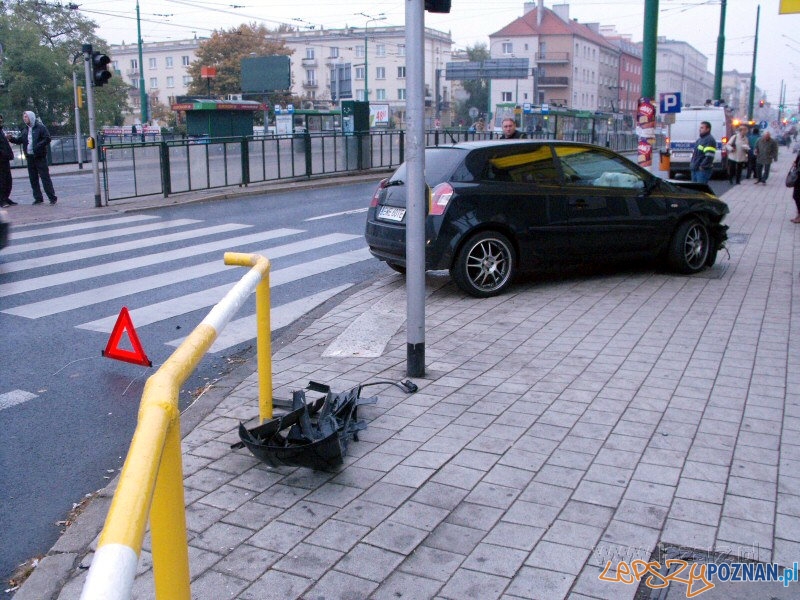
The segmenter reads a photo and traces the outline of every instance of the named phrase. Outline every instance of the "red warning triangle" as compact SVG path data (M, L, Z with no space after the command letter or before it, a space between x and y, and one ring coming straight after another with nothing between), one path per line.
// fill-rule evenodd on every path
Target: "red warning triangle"
M122 307L106 347L102 354L103 356L114 359L144 366L152 366L152 362L147 357L136 333L128 311L127 307ZM127 333L134 351L119 348L119 343L122 337L123 333Z

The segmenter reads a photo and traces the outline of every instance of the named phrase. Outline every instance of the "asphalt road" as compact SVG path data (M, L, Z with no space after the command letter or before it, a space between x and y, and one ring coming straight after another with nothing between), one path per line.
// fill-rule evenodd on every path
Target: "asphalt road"
M6 579L18 564L49 549L62 530L57 524L84 495L104 487L122 465L135 424L142 387L153 369L100 357L121 307L128 307L145 352L157 368L244 273L242 268L224 266L221 255L228 250L262 253L272 261L272 302L274 335L318 304L387 269L368 255L363 239L364 213L375 185L370 183L178 206L100 219L86 219L15 228L14 240L0 257L0 356L5 357L0 393L0 515L0 577ZM181 392L182 409L208 384L255 351L255 305L252 297L236 318L242 318L228 338L218 340L224 347L208 354ZM56 187L64 191L68 185L86 185L86 175L59 176ZM125 337L120 347L130 349Z

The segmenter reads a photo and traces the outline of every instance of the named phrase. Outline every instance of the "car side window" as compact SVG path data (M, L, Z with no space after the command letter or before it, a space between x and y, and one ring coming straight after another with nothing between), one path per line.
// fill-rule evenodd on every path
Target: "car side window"
M641 189L645 187L645 181L642 175L633 169L621 158L596 149L579 146L557 146L555 150L564 173L565 180L568 185L590 186L608 188Z
M519 183L531 183L541 185L556 185L560 183L560 178L551 149L549 145L527 145L515 148L512 152L503 152L499 149L495 154L489 156L481 179L489 181L503 181Z

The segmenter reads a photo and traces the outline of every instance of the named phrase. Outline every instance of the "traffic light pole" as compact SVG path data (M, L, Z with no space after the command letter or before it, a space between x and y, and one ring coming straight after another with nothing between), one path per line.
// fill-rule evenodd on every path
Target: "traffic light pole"
M760 12L760 4L757 8L753 57L749 94L748 109L748 120L753 120L755 93L756 70L757 58L758 41Z
M99 171L99 165L95 119L94 90L93 65L92 66L93 53L91 44L84 44L82 47L84 58L86 85L87 105L92 165L95 183L95 207L102 207L101 193Z
M83 169L83 154L81 140L80 113L80 97L81 91L77 83L77 75L73 70L73 87L74 91L75 113L76 148L77 153L78 167L79 169Z

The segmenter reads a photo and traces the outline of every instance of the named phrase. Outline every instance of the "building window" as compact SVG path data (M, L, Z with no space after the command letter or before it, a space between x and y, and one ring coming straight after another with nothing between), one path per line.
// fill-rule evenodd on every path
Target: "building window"
M403 57L406 55L406 48L404 44L400 44L398 47L398 56Z
M130 62L130 66L131 70L138 70L138 60L136 59L131 59Z
M306 82L309 84L314 84L316 80L316 73L315 69L307 69L306 72Z
M365 93L364 89L356 89L355 98L358 100L365 100Z
M355 47L355 54L357 58L363 58L365 54L365 50L363 46L359 45Z
M188 55L184 55L183 57L182 55L182 66L189 66L190 62L190 58Z
M133 79L131 83L132 85L135 89L139 89L139 80L137 79Z
M314 59L315 57L315 49L312 47L307 47L306 50L306 54L305 58L308 59Z
M386 76L385 67L377 67L376 70L376 79L381 80L386 78Z
M398 100L406 100L406 89L404 88L398 88Z
M338 58L339 56L339 48L337 47L330 47L330 58Z
M119 71L118 61L114 60L113 62L112 60L111 66L113 71Z
M192 76L184 75L182 78L182 82L185 87L187 87L191 84L192 80Z
M355 67L355 79L358 80L363 80L364 78L365 73L365 69L362 65L361 67Z
M386 48L384 44L377 44L376 47L376 56L381 57L385 57L386 55Z
M157 77L151 77L149 81L150 85L150 89L158 89L158 81Z
M401 79L406 77L406 67L404 66L400 66L398 67L397 68L397 77Z
M376 92L376 99L379 100L386 100L386 90L384 89L377 89Z
M174 88L174 77L172 76L168 76L166 79L166 84L167 88Z
M503 42L502 45L502 53L505 54L512 54L513 52L513 43L509 42Z
M173 68L173 57L165 57L165 67L169 69Z
M152 57L148 59L149 68L152 69L156 69L157 67L157 59L153 57Z
M504 102L511 102L512 100L512 92L502 92L501 95L501 101Z

